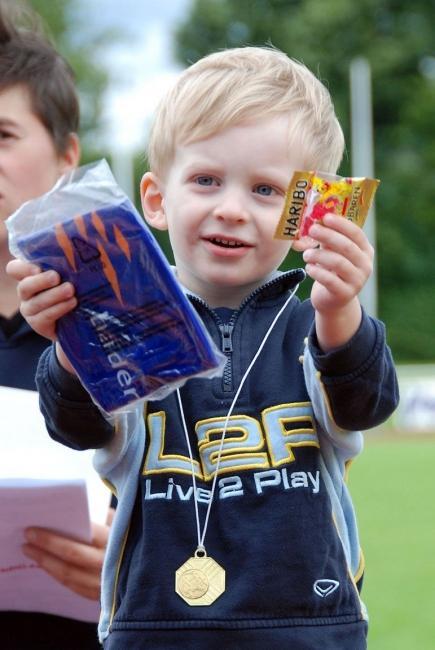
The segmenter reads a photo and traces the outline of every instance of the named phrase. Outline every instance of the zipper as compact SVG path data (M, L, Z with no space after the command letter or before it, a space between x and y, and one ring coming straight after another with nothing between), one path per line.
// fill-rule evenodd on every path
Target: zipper
M220 349L227 358L222 377L222 388L224 392L231 392L233 389L233 363L232 361L233 345L232 337L236 320L238 315L238 311L235 312L228 323L224 323L217 313L201 298L193 294L189 294L190 301L197 303L207 310L207 311L212 317L217 326L220 336Z
M221 345L222 351L224 354L233 352L232 338L232 334L234 329L233 325L228 324L224 323L226 324L218 325L221 333Z
M241 302L239 309L235 312L228 323L224 323L215 311L201 298L193 294L189 294L190 301L196 302L206 309L212 316L217 325L221 338L221 350L227 358L222 377L222 387L224 392L229 392L233 391L233 342L232 337L236 321L243 308L254 298L265 290L281 281L283 277L279 276L274 278L255 290Z
M227 358L227 361L224 368L222 380L223 384L223 392L229 392L233 390L233 359L232 355L233 351L232 335L234 330L234 323L235 319L233 316L229 323L218 323L218 326L221 333L221 349ZM215 313L216 320L220 320L217 316Z

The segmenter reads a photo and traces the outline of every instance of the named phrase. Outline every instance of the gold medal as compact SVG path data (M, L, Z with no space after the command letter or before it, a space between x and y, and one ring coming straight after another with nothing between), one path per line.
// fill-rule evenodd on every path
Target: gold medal
M194 557L190 557L176 572L175 577L175 591L185 602L192 606L207 606L212 604L225 590L225 570L214 560L206 555L205 550L201 548L196 550Z

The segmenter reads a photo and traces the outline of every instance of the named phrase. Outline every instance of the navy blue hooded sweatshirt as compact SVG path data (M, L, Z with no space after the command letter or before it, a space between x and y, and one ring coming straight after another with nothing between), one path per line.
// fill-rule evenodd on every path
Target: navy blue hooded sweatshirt
M78 449L96 447L95 467L113 488L119 501L104 564L100 636L106 650L190 648L260 650L286 647L295 650L361 650L366 647L367 615L358 590L364 569L354 512L345 479L349 461L362 450L362 430L378 425L392 413L398 402L397 380L382 323L364 314L358 331L346 345L324 354L317 345L312 304L294 297L281 315L245 383L228 424L205 541L208 555L226 569L226 589L210 606L191 606L175 592L175 572L196 550L196 532L191 467L176 393L105 420L78 381L59 367L53 351L43 354L37 379L48 429L53 438ZM257 290L224 322L224 310L211 310L199 297L190 297L212 337L228 357L223 377L190 379L180 392L194 458L199 516L203 526L223 427L232 399L273 318L304 274L300 269L279 275Z

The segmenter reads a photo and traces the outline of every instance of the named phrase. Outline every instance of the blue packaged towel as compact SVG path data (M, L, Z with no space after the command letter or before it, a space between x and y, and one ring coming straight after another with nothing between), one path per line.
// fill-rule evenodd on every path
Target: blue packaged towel
M141 399L162 398L192 376L219 374L222 370L223 355L218 351L201 321L185 295L155 239L128 198L116 187L115 204L104 205L104 197L99 197L95 208L61 221L65 200L62 194L62 188L75 182L77 176L83 186L84 171L91 169L91 179L86 180L89 187L96 166L91 165L75 172L70 180L35 201L34 209L47 209L47 200L52 205L58 204L60 218L53 224L53 217L39 219L33 232L22 234L21 225L25 217L15 213L8 222L13 252L45 269L51 268L57 270L64 281L69 281L75 286L78 306L57 322L57 335L62 348L95 402L108 413ZM116 183L105 163L104 175L110 175L110 183ZM33 201L24 205L28 213Z

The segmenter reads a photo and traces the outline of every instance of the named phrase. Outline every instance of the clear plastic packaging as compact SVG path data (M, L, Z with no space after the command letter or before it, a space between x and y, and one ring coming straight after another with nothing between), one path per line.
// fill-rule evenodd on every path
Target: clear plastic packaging
M116 183L105 160L80 168L64 176L49 193L26 203L6 221L12 255L37 263L42 269L56 269L64 281L70 281L75 287L78 306L57 322L57 337L64 351L95 403L109 413L142 399L161 399L194 376L214 376L222 373L225 357L217 348L183 291L155 239L133 205Z

